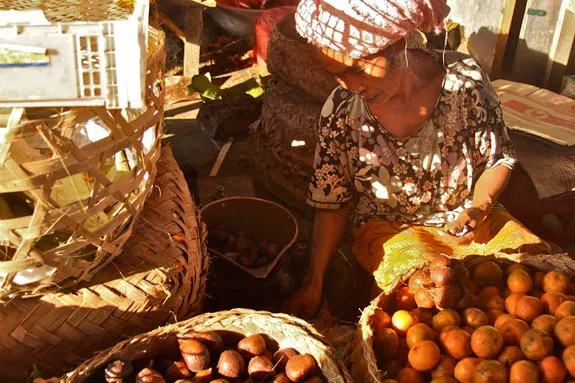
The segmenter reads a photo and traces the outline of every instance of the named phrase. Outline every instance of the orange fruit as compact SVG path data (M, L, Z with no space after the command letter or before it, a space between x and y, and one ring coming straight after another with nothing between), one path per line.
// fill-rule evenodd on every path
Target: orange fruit
M396 359L389 359L391 360L387 360L381 365L381 369L384 373L384 377L385 376L389 378L395 378L403 366L401 362Z
M473 375L476 367L482 360L478 358L470 357L469 358L465 358L459 361L456 365L454 371L454 376L459 382L466 383L473 383Z
M520 341L520 346L521 350L528 359L533 360L541 360L545 357L551 354L554 345L553 340L546 332L536 329L530 329L523 334Z
M515 308L518 300L526 295L525 293L517 292L509 295L505 300L505 308L508 313L512 315L515 315Z
M436 378L444 376L448 376L453 377L455 367L457 363L455 359L450 356L446 355L441 355L440 360L436 367L431 371L431 377L435 379Z
M567 370L562 360L554 356L546 356L539 364L539 369L542 381L550 383L563 383L567 374Z
M456 379L451 376L442 376L440 377L434 378L429 382L432 383L458 383Z
M468 333L461 329L453 329L447 333L443 341L443 346L446 352L452 357L458 360L468 357L472 356L471 341L471 337Z
M558 321L555 317L551 315L546 314L540 316L533 320L531 324L532 328L537 329L544 331L551 336L555 335L554 334L555 328Z
M408 360L410 364L415 370L420 371L429 371L433 369L439 362L441 353L438 345L432 341L428 340L424 340L414 345L410 350L408 356Z
M432 325L433 329L437 331L441 331L445 327L449 325L453 325L459 327L461 322L459 314L453 309L445 309L436 314L432 319Z
M500 362L508 368L509 368L517 361L525 359L524 354L518 346L505 346L500 354L498 358L499 362Z
M412 348L416 344L421 341L426 340L435 340L435 334L433 330L427 325L423 323L417 323L408 329L406 336L406 343L408 348Z
M406 367L401 369L396 377L397 383L424 383L425 379L424 374L410 367Z
M374 331L377 331L378 329L391 327L391 317L384 311L380 309L376 309L373 315L370 320L372 322L370 322Z
M509 320L513 319L517 319L515 317L509 314L503 314L496 319L493 325L496 329L500 329L500 328L503 324Z
M487 315L489 323L489 324L494 325L494 324L500 316L505 315L509 315L504 312L506 311L498 310L494 310L493 309L485 311Z
M482 326L474 331L471 337L471 347L475 355L483 359L492 359L497 357L503 347L503 339L497 329L492 326Z
M556 325L554 333L558 341L565 347L575 345L575 316L568 316L559 320Z
M520 298L517 302L515 306L515 316L524 320L529 323L530 323L537 317L543 314L543 305L539 299L535 297L529 296L525 296Z
M523 334L530 329L529 325L524 321L520 319L512 319L502 324L498 329L503 339L505 345L520 345L520 340Z
M396 291L395 295L395 299L396 307L403 310L409 310L413 309L417 307L414 296L414 294L410 292L408 286L402 286Z
M412 326L417 323L418 319L407 310L397 310L392 316L391 320L392 326L399 334L406 334L407 330Z
M394 329L390 328L382 328L374 332L374 350L378 358L382 360L395 357L397 353L399 345L399 339L398 335Z
M512 293L526 293L530 292L533 288L533 283L530 276L526 271L522 270L516 270L510 273L507 279L507 285L509 289Z
M474 332L475 328L469 326L465 326L461 328L463 329L461 330L463 330L469 334L470 335Z
M487 261L480 264L475 268L474 273L474 280L481 286L499 286L503 279L503 272L500 266L496 263L492 261Z
M539 289L542 290L542 284L543 278L544 278L546 273L542 271L536 271L533 275L532 279L534 286L535 289Z
M567 297L563 294L559 292L549 292L542 295L540 299L544 307L544 311L548 314L554 315L557 308L560 304L567 300Z
M479 287L477 283L475 281L471 280L470 279L467 283L467 287L469 291L473 294L475 294L479 291Z
M496 360L483 360L476 366L473 377L473 383L507 383L508 379L508 372L503 364Z
M419 322L422 322L427 324L430 325L432 318L434 314L433 310L424 308L418 308L420 307L413 309L409 312L417 318Z
M405 363L407 362L409 349L406 343L406 342L405 338L401 337L400 339L399 337L399 344L396 357L400 362Z
M502 296L504 299L508 297L508 296L512 294L511 290L507 287L505 287L502 291Z
M560 304L555 311L555 314L554 314L557 319L561 319L568 316L575 316L575 302L571 301L568 300Z
M564 273L560 271L551 271L546 273L542 281L542 287L544 292L553 292L551 291L559 292L565 294L569 294L569 277Z
M539 383L539 371L537 365L530 361L526 360L522 360L513 364L510 369L509 374L509 383Z
M575 376L575 345L565 348L565 349L562 354L562 359L566 367L566 368L571 376Z
M477 294L480 300L484 300L486 298L494 295L498 295L501 296L502 294L500 290L495 286L486 286L482 288L481 288Z
M449 325L445 327L438 333L438 344L443 347L445 339L448 333L454 330L459 329L461 329L458 327L453 325Z
M476 328L489 324L488 317L486 313L477 308L467 308L462 312L461 318L464 324L471 327Z
M515 263L510 265L505 268L505 275L509 276L511 273L517 270L521 270L526 272L529 275L533 274L532 273L531 269L527 266L519 263Z
M498 310L504 311L505 309L505 300L502 296L498 295L494 295L489 297L481 302L480 303L480 307L485 310L495 309Z

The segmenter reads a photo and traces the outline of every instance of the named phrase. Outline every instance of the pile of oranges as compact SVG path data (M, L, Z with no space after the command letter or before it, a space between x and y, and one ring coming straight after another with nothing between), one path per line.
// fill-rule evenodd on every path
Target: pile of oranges
M513 264L505 267L493 261L487 261L469 269L465 280L458 279L457 283L462 292L460 301L448 308L430 308L426 302L422 308L415 294L426 284L421 282L421 274L413 274L417 282L398 288L386 310L376 310L370 322L374 335L373 347L384 383L455 382L470 383L529 382L575 382L575 286L567 275L560 271L541 272L521 264ZM443 258L441 262L447 267L455 267Z

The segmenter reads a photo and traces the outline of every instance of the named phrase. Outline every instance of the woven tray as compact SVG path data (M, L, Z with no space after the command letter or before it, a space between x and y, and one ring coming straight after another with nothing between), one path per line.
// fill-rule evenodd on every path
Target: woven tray
M0 302L6 302L16 296L29 296L58 291L89 279L121 252L122 247L131 234L134 218L139 214L151 190L156 172L156 162L160 154L160 138L162 134L164 97L163 74L165 59L164 33L149 29L146 110L110 110L100 107L13 109L2 133L3 144L0 148L0 198L9 211L0 209L0 281ZM6 195L13 199L6 202Z
M366 383L379 383L385 379L377 366L377 362L373 347L373 330L371 324L371 318L375 315L375 311L388 306L392 293L405 281L409 279L415 270L409 273L404 275L387 291L376 297L367 308L363 310L353 341L346 351L345 359L354 381ZM543 271L560 270L571 276L575 276L575 262L566 254L551 254L539 255L498 253L494 256L465 257L465 262L469 265L475 265L490 260L495 260L500 263L522 263Z
M186 181L175 160L169 147L164 147L158 166L158 173L153 191L137 221L134 233L125 246L123 254L99 273L88 283L84 283L76 290L68 294L58 293L35 298L17 300L0 309L0 382L25 382L35 364L44 377L60 375L93 356L94 352L108 348L123 339L200 312L204 301L208 259L202 227L196 215L196 207L188 190Z
M131 360L158 355L164 351L178 347L177 339L185 338L194 332L202 332L216 330L224 330L244 334L265 333L278 342L279 348L293 347L301 353L308 353L315 357L324 375L330 383L344 383L352 381L347 371L320 334L306 322L297 318L283 314L274 314L267 312L242 309L204 314L183 322L174 324L133 338L118 344L114 347L100 354L63 377L63 383L84 383L96 371L115 359Z

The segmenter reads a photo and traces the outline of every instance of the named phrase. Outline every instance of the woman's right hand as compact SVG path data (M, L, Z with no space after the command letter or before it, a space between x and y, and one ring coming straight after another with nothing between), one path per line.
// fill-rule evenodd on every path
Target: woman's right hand
M304 280L302 285L299 290L285 301L282 307L282 311L288 314L307 319L311 319L316 315L322 300L322 286Z

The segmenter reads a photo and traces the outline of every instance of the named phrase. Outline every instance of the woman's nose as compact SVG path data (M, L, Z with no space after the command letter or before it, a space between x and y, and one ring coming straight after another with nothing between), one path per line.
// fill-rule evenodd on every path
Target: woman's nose
M336 78L339 84L345 89L353 92L359 94L363 92L369 88L361 82L344 76L339 76Z

